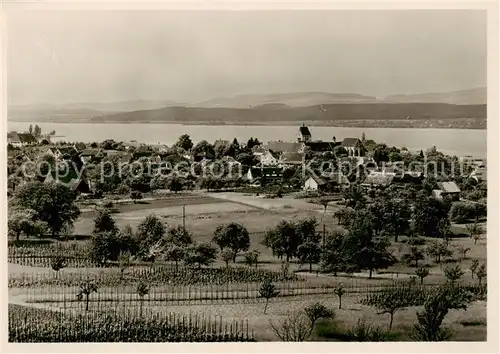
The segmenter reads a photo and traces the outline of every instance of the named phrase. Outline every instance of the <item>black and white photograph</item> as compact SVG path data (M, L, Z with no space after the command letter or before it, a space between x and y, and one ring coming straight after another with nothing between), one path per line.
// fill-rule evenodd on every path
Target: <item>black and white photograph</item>
M10 343L327 342L334 353L336 342L498 342L488 312L497 263L486 256L492 222L497 225L499 216L487 211L489 197L498 160L488 160L488 138L491 120L489 76L488 32L491 9L268 9L254 10L110 9L103 10L29 9L4 12L5 132L5 231L8 291L4 315Z

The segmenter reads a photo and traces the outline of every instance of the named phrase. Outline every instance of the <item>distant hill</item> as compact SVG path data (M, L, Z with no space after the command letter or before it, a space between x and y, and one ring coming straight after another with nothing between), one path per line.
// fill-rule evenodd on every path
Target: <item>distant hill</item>
M377 98L351 93L336 93L314 92L300 92L296 93L270 94L239 95L229 98L219 98L195 104L194 106L210 108L215 107L240 108L246 108L271 104L275 104L280 103L292 107L305 107L315 105L338 103L372 103L377 102Z
M386 97L384 101L391 103L445 103L461 105L470 105L487 104L487 89L483 87L467 90L455 91L444 93L431 93L408 95L391 95Z
M155 109L171 106L181 106L185 104L168 100L130 100L128 101L106 102L84 102L63 104L59 105L45 104L21 105L10 105L9 110L14 112L23 111L38 111L49 112L62 111L70 113L71 111L78 110L89 110L107 112L134 111L140 110Z
M486 115L486 105L456 105L437 103L415 103L403 104L369 103L367 104L326 104L321 107L315 106L280 109L266 107L254 108L213 108L191 107L168 107L160 109L118 113L100 116L92 118L92 122L104 122L127 123L150 122L162 123L163 122L190 123L194 122L210 124L223 123L232 124L230 123L240 124L256 122L307 122L311 121L324 122L339 120L431 120L461 118L484 119Z

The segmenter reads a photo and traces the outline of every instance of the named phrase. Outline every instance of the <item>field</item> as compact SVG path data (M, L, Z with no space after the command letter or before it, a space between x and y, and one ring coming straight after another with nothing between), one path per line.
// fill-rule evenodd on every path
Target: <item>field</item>
M238 222L246 226L251 235L251 247L261 251L257 268L244 266L243 257L239 256L236 264L227 269L220 259L212 267L200 269L175 268L170 264L138 265L128 268L122 277L118 268L85 268L67 267L56 273L46 265L34 267L31 258L9 257L9 303L29 308L76 314L112 312L118 319L133 313L139 318L150 316L183 316L187 318L205 318L222 319L230 325L242 319L250 332L235 334L259 341L272 341L279 340L270 326L270 321L276 323L294 311L318 301L334 309L336 313L335 323L345 327L352 327L360 320L387 329L390 316L380 314L373 308L359 303L366 294L395 286L400 282L409 281L414 275L414 268L401 264L374 274L370 280L367 273L341 274L335 276L328 274L309 273L307 267L293 262L286 277L280 273L281 261L272 256L271 252L261 244L265 232L281 220L295 220L313 216L326 225L326 232L337 226L332 214L337 208L333 202L325 212L322 206L310 203L306 200L289 197L278 199L267 199L253 195L230 193L201 193L190 196L176 196L166 199L134 204L115 204L116 212L113 217L120 228L129 223L134 229L145 216L154 213L170 226L182 225L185 205L185 224L195 241L210 241L216 227L222 223ZM427 258L422 262L429 265L430 275L425 278L425 286L431 288L444 281L444 269L449 265L459 264L465 273L461 280L465 284L477 284L477 279L473 279L468 269L474 259L485 262L486 240L482 239L475 245L473 240L461 234L466 232L463 227L454 225L453 230L457 236L451 239L451 247L456 250L460 246L471 248L466 259L461 260L457 250L446 265L437 265ZM486 341L486 301L474 301L466 311L453 310L445 317L445 324L450 325L453 331L452 340L473 341ZM412 306L395 313L393 331L398 340L410 340L409 333L416 320L417 307ZM262 313L266 302L258 293L264 277L271 277L279 290L279 296L270 299L266 314ZM75 235L91 235L95 212L85 211L75 224ZM88 305L76 299L80 283L88 279L94 280L99 286L96 293L90 295ZM399 242L392 242L391 249L398 259L407 251L406 237L400 237ZM145 279L150 287L148 294L142 298L137 295L136 283ZM342 299L342 308L338 309L339 301L334 291L340 283L347 290ZM333 340L324 330L321 336L314 332L310 340Z

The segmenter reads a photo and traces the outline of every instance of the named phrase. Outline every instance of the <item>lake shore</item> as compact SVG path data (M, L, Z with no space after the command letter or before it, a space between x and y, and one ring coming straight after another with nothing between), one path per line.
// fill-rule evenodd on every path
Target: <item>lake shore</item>
M222 125L245 126L290 126L304 124L309 126L322 127L361 128L386 128L427 129L460 129L483 130L487 130L487 119L474 119L470 118L452 119L420 120L368 120L364 119L360 120L342 120L320 121L315 120L293 121L253 121L249 122L233 121L175 121L171 120L157 121L146 120L142 121L129 121L101 120L97 117L92 119L72 120L63 118L59 119L43 120L36 123L44 123L99 124L168 124L191 125L224 126ZM33 122L30 120L8 120L12 122L20 123L25 122Z

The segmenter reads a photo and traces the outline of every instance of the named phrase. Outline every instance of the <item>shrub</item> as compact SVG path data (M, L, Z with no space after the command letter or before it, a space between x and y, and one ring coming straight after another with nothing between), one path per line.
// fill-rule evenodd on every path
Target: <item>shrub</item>
M423 284L424 278L428 276L429 275L429 271L427 268L423 267L419 267L419 268L415 270L415 274L420 280L420 284Z
M367 324L365 320L358 319L357 324L348 330L346 334L349 341L362 342L374 342L387 341L391 339L390 335L379 327Z
M486 216L487 209L485 204L479 203L465 202L459 201L453 203L451 207L449 212L450 220L459 223L467 222L469 220L476 220Z
M282 319L276 326L270 319L269 322L271 327L280 340L286 342L302 342L308 337L310 333L309 329L307 316L301 311L297 311L290 314L284 319Z
M449 268L445 268L444 271L446 277L448 281L453 282L455 282L461 278L464 274L464 273L458 264L456 267Z
M466 327L471 326L486 326L486 322L483 320L463 320L459 322L462 326Z
M480 286L482 282L482 279L486 277L487 275L486 266L484 263L480 265L476 272L476 277L478 278L479 284Z
M309 320L310 324L310 330L309 334L311 334L317 321L322 318L323 319L335 319L335 312L322 304L317 302L305 308L304 310Z

